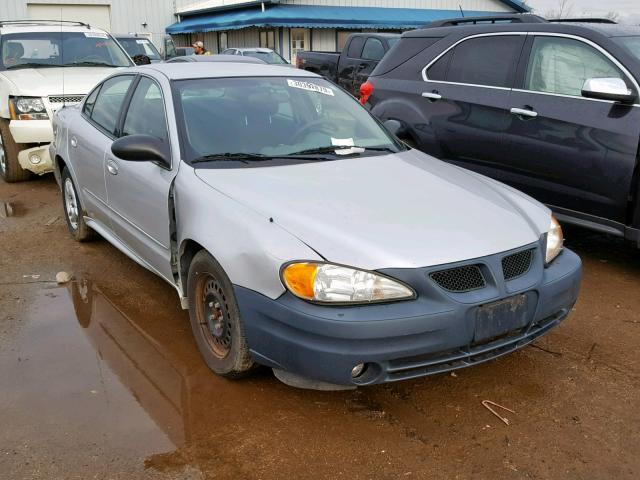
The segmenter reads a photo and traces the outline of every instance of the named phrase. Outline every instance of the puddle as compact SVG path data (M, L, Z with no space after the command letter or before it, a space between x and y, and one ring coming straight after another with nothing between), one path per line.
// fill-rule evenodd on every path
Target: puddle
M0 453L36 457L29 459L31 463L56 463L63 470L56 470L49 464L44 470L61 475L76 467L80 471L102 471L109 476L118 468L129 473L190 471L184 478L194 478L192 472L214 471L222 478L251 478L261 476L261 469L279 463L289 464L289 471L302 473L308 468L297 460L301 454L326 467L325 453L347 455L340 442L354 443L368 428L351 429L347 422L350 393L325 393L296 390L281 384L266 370L242 381L229 381L216 376L204 364L193 340L186 312L165 312L147 307L145 315L129 316L89 281L75 281L65 286L40 290L27 309L22 329L0 355L0 414L3 418L0 434ZM343 436L345 427L349 434L326 445L320 432ZM104 465L105 458L117 459L116 464Z

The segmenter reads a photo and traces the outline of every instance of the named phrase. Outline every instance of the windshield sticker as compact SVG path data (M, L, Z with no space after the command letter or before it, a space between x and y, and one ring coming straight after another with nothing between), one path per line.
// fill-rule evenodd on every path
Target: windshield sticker
M335 138L331 137L332 146L346 147L350 147L355 145L353 138L341 139Z
M147 44L149 41L145 39L139 39L135 41L137 42L135 43L140 44Z
M85 37L94 38L102 38L107 39L108 37L109 36L105 33L97 32L84 32Z
M288 82L289 87L301 89L320 93L331 96L334 96L334 92L332 89L318 85L313 83L302 81L297 80L287 79L287 84Z

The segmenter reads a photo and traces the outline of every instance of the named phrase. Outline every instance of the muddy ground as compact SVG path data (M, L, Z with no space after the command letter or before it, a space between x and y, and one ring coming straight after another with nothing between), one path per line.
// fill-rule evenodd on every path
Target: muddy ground
M80 245L70 239L62 215L60 195L51 175L28 183L9 185L0 182L0 200L12 202L16 216L0 220L0 479L335 479L638 479L640 468L640 253L620 240L578 229L567 229L567 244L583 257L585 274L581 297L571 317L535 345L504 358L469 369L413 381L334 393L295 390L279 383L267 369L236 383L212 375L200 359L184 313L172 288L125 257L103 239ZM487 398L517 412L505 414L511 422L507 426L480 405ZM77 281L61 288L52 281L59 270L72 273Z

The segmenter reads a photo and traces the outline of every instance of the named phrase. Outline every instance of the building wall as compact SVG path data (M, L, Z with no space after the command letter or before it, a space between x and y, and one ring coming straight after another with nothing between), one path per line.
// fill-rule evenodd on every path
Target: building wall
M165 34L165 28L176 21L174 13L174 0L0 0L0 19L29 19L27 5L32 4L65 5L109 5L110 9L111 33L141 33L152 34L152 39L158 48L163 48L163 38ZM82 21L82 18L68 18L64 20L75 20ZM146 22L146 28L141 25Z
M326 6L356 6L373 7L396 8L425 8L436 9L457 10L461 7L466 10L475 10L499 12L508 12L513 11L499 0L279 0L283 4L298 4ZM247 0L176 0L176 8L177 12L187 10L236 5L240 5L249 1Z

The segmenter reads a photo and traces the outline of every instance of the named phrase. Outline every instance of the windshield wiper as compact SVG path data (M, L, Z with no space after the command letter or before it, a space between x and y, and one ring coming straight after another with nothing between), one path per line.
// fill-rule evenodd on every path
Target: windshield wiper
M309 149L291 153L291 155L303 155L326 154L340 154L343 150L345 155L358 153L360 152L349 152L349 150L354 150L375 151L397 153L397 150L390 147L375 147L353 146L327 146Z
M48 68L61 67L61 65L50 64L28 63L21 63L23 64L18 64L11 66L4 67L8 70L24 68Z
M283 159L292 160L290 159L299 160L331 160L328 158L310 158L306 156L297 156L296 154L288 155L267 155L255 153L246 153L237 152L233 153L219 153L203 155L191 161L192 164L216 161L239 161L245 163L260 161L266 161Z
M116 68L121 66L120 65L116 65L105 62L95 61L78 61L62 65L66 67L71 66L95 66L112 67Z

